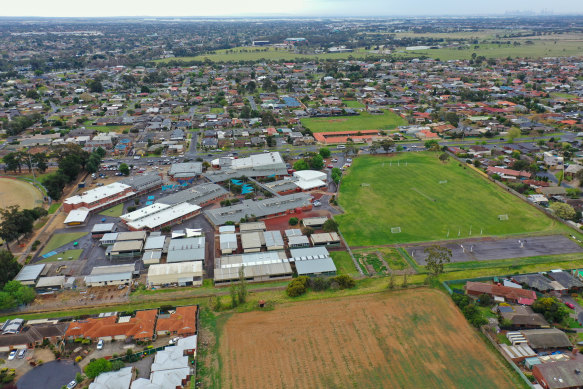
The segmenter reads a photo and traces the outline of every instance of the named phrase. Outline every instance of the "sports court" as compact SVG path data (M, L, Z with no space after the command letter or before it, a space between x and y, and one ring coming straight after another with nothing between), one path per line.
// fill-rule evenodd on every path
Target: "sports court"
M577 244L574 240L562 235L543 236L522 238L509 238L497 240L490 239L476 240L462 242L458 241L439 245L452 250L452 262L458 262L481 261L529 257L548 255L569 254L583 252L583 248ZM423 249L431 244L406 246L405 248L408 254L420 265L425 265L427 255Z

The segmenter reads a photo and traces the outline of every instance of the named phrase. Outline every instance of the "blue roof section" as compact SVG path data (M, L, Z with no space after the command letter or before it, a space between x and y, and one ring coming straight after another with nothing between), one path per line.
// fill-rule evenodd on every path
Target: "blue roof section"
M281 97L287 107L300 107L301 105L301 103L296 99L292 97L287 97L283 96L285 97Z

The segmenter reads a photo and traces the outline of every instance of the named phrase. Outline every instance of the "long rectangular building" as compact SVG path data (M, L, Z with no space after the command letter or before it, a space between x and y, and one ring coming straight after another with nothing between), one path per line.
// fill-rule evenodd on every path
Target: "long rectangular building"
M208 220L217 227L228 222L238 222L243 218L253 215L258 218L265 218L279 216L312 209L312 205L310 195L303 193L295 193L287 195L261 200L260 201L246 200L240 203L231 206L207 210L204 213Z
M134 231L143 230L149 230L149 231L161 229L162 227L169 226L176 224L193 217L200 213L201 207L187 203L180 203L173 205L169 205L161 203L156 203L130 213L121 216L122 221L127 225L129 229Z
M233 159L227 158L221 158L219 163L221 168L221 171L208 171L203 175L212 182L223 182L229 179L241 177L266 177L273 176L275 177L287 175L288 173L286 165L279 152L273 152L269 153L259 154L252 155L246 158Z

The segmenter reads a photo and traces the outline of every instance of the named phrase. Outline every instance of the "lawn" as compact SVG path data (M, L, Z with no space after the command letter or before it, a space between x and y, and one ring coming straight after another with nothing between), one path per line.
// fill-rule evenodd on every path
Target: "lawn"
M356 269L353 261L348 252L344 251L331 251L330 254L335 264L337 269L337 273L340 274L359 275Z
M58 210L61 205L61 203L55 202L53 202L50 206L48 210L49 215L50 214L53 214Z
M332 117L314 118L306 118L301 120L303 126L308 128L313 132L355 131L370 130L389 130L394 129L398 126L406 125L408 123L402 117L390 111L386 111L382 114L371 114L367 112L363 112L357 116Z
M115 206L101 212L99 214L104 216L115 217L120 217L123 213L123 204L119 204Z
M356 158L341 184L339 200L346 213L335 217L348 244L352 246L369 246L399 243L464 238L471 236L494 236L523 233L544 232L561 232L567 229L531 206L521 201L480 176L474 171L453 161L443 163L438 160L438 153L405 153L393 158L366 156ZM509 221L500 221L497 215L508 215ZM392 233L391 228L400 227L400 232Z
M365 106L364 104L358 101L354 100L343 100L343 102L346 106L348 108L356 108L356 109L360 108L364 108Z
M57 254L42 260L36 263L42 263L55 262L59 261L59 258L62 258L61 261L78 260L83 251L83 249L75 249L71 250L68 250Z
M464 49L452 48L445 48L411 51L402 51L407 55L422 55L442 60L467 59L471 59L473 52L478 56L483 56L487 58L526 57L534 58L543 57L576 56L583 54L583 42L579 41L556 40L558 41L533 40L533 44L525 44L524 42L519 46L510 45L486 44L472 45Z
M43 255L56 249L64 245L74 241L86 235L86 232L75 232L73 233L66 233L54 234L45 247L41 254Z
M271 47L237 47L232 49L218 50L211 54L204 54L193 57L182 57L162 59L154 62L162 63L166 63L174 61L184 62L209 60L215 62L244 61L250 61L269 60L276 61L280 60L293 61L303 59L311 60L318 59L339 59L358 58L363 59L367 57L388 57L385 55L380 55L369 52L363 49L358 49L351 53L333 53L311 54L300 54L284 49L278 49Z

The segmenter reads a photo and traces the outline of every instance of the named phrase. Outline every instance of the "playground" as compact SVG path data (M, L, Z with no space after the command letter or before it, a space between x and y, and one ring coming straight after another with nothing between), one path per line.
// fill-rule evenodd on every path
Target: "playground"
M417 153L402 153L394 157L376 156L361 156L355 159L352 166L344 176L340 189L339 201L346 213L335 217L349 246L373 246L402 243L475 238L518 234L547 232L551 234L565 232L568 228L485 179L472 169L460 164L456 161L441 162L438 158L438 153L421 152Z
M0 177L0 207L5 208L15 205L19 206L22 209L30 209L44 205L43 204L43 196L39 189L38 189L32 184L25 181L13 178Z
M533 257L548 255L570 254L583 252L583 248L577 244L574 240L562 235L551 235L549 236L542 236L499 239L495 240L491 239L480 239L470 240L463 242L459 241L440 245L449 249L452 251L452 262L486 261L503 259ZM429 244L408 246L405 248L408 254L420 265L426 265L427 254L423 251Z

